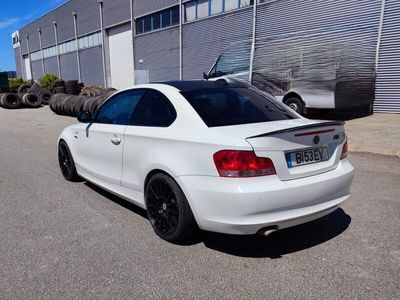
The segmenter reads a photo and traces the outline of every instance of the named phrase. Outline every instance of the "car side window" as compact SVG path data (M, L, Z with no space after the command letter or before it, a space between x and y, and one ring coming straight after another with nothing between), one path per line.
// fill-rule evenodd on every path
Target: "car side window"
M173 123L176 117L176 112L173 106L165 95L158 91L148 89L140 100L134 111L130 124L136 126L168 127Z
M134 90L121 93L114 96L101 106L96 117L95 123L98 123L120 125L128 125L131 118L134 110L145 92L144 90Z

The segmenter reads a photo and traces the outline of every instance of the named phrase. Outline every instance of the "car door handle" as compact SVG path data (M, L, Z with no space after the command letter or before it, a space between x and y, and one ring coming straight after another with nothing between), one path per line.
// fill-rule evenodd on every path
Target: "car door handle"
M119 145L121 142L121 138L117 137L119 136L114 135L112 139L111 137L111 142L115 145Z

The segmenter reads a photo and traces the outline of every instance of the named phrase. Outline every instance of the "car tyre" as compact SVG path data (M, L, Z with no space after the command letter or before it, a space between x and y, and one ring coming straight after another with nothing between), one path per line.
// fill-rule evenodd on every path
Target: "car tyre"
M146 187L145 196L147 213L150 222L154 230L158 236L167 241L175 243L184 241L195 236L198 228L189 204L183 192L177 183L170 177L162 173L157 173L151 177Z
M284 101L284 103L292 109L299 114L304 114L304 103L299 99L295 97L291 97Z
M58 157L60 169L62 174L66 180L74 182L79 180L80 179L78 174L77 173L75 165L67 143L65 141L61 140L58 147Z

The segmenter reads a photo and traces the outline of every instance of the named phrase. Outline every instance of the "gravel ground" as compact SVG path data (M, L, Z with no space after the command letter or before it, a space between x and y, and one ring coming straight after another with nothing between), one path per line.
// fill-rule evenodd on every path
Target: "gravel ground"
M158 238L153 232L144 211L87 183L68 183L59 172L56 154L57 137L63 127L74 122L72 118L56 116L45 107L37 110L26 109L10 111L0 108L0 298L36 299L83 298L109 299L114 298L264 298L285 299L289 298L332 299L400 299L400 160L395 157L370 154L351 154L350 158L356 169L351 198L339 209L322 219L278 232L267 238L259 236L232 236L202 232L197 239L185 245L172 245Z

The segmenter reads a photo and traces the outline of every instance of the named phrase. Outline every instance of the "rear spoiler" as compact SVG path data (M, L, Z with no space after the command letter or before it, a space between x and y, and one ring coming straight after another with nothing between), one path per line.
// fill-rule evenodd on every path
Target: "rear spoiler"
M287 128L288 129L279 130L267 133L249 137L245 139L247 139L256 138L269 136L284 133L292 132L307 129L324 127L333 126L342 126L346 123L343 121L329 121L327 122L317 123L313 124L295 127Z

